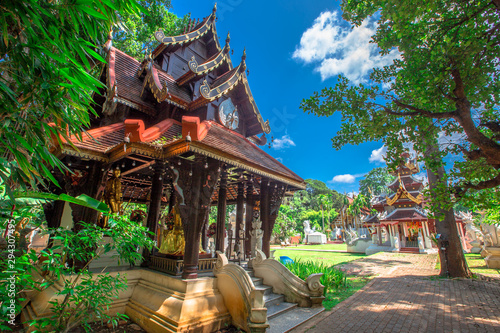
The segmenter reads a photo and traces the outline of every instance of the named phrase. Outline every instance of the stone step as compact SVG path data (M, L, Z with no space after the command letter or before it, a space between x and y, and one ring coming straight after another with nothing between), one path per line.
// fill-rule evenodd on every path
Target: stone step
M284 301L284 295L275 294L273 293L269 293L271 294L264 295L264 297L265 307L268 308L273 305L274 305L285 302Z
M251 277L253 282L255 286L258 286L263 285L263 279L261 278Z
M297 304L293 303L283 302L282 303L274 304L267 308L267 316L268 320L269 320L286 312L297 307Z
M270 286L264 285L260 285L255 287L257 288L255 289L260 290L264 290L264 295L270 295L272 292L272 287Z
M270 325L266 332L269 333L284 333L289 331L296 327L304 322L309 320L320 313L324 311L324 307L314 308L304 308L296 307L267 320Z

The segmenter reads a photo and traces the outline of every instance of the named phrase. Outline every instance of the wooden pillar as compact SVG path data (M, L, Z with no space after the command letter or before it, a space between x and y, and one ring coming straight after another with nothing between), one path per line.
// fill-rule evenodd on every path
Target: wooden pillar
M237 248L241 255L243 248L243 242L240 235L243 226L244 216L243 217L244 209L244 200L245 202L244 194L245 184L241 181L238 185L237 197L236 208L236 224L235 237L234 235L235 241L235 246L237 243Z
M158 222L159 217L161 212L161 201L163 189L164 176L165 162L161 160L156 160L154 171L152 179L152 184L149 205L147 220L146 225L149 231L153 233L150 237L154 238L157 232ZM143 254L144 260L142 266L149 266L152 252L144 248Z
M270 204L270 199L268 181L267 179L262 178L261 184L260 201L260 218L262 222L262 229L264 232L262 242L262 250L268 258L270 254L270 245L269 243L270 239L269 226Z
M203 224L202 230L201 233L201 245L203 250L206 251L207 251L208 247L208 245L207 229L209 221L210 205L208 210L207 208L206 216L205 217L205 221Z
M220 162L212 159L203 159L195 162L192 166L192 173L190 176L190 168L185 167L174 170L174 174L177 172L179 176L175 186L177 194L185 239L184 262L184 268L182 274L182 278L187 279L197 278L201 232L203 225L206 221L207 211L210 207L211 199L220 171Z
M247 185L246 200L246 206L245 229L245 238L244 247L246 256L250 258L251 252L251 235L250 233L252 229L253 213L254 205L255 201L253 195L253 183L249 182Z
M217 222L216 237L215 242L216 250L219 251L224 252L225 228L226 211L227 185L227 173L225 169L221 175L219 187L218 199L217 216Z

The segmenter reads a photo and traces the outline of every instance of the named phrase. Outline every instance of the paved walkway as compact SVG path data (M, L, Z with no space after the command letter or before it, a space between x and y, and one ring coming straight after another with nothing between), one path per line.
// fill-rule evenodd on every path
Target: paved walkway
M500 283L496 281L490 282L481 280L455 279L441 279L436 277L438 272L434 268L438 256L432 255L379 253L361 260L345 264L343 268L353 274L368 275L378 275L362 289L339 305L291 331L296 333L309 332L378 332L461 332L500 332Z

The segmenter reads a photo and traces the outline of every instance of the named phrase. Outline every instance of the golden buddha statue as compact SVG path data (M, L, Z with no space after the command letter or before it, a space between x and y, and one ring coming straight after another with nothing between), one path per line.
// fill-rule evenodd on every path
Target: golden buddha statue
M168 215L166 221L166 227L163 233L162 241L160 247L159 252L164 254L177 255L184 255L185 243L184 232L182 226L181 218L179 213L179 209L176 204Z

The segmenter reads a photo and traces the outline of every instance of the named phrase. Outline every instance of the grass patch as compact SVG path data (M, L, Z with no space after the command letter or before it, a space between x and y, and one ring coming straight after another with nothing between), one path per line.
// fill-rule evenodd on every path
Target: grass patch
M486 263L480 254L465 253L464 255L468 266L471 271L474 275L477 274L496 275L500 275L500 270L496 269L492 269L487 267ZM438 258L435 268L439 270L441 268L440 264L439 257Z
M468 266L472 273L477 274L491 274L498 275L500 274L500 270L496 269L492 269L487 267L486 263L480 254L476 254L468 253L465 256Z
M323 305L327 311L331 310L335 306L351 296L366 285L371 279L370 277L347 276L347 280L348 284L347 288L337 290L336 292L327 293L324 302L323 300Z
M295 250L277 249L274 256L277 260L281 256L287 256L291 258L295 261L316 261L320 262L329 266L333 266L349 262L366 257L366 254L341 252L319 252L305 251Z
M296 248L303 249L326 250L347 251L347 246L346 242L341 244L328 244L308 245L300 245ZM294 246L290 248L295 248L295 246Z

